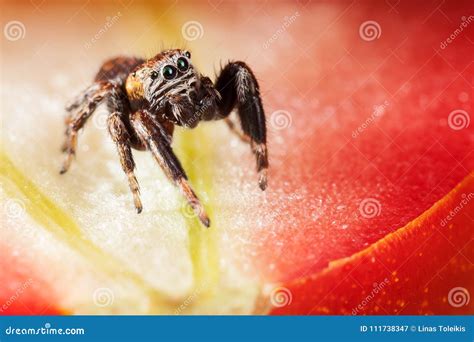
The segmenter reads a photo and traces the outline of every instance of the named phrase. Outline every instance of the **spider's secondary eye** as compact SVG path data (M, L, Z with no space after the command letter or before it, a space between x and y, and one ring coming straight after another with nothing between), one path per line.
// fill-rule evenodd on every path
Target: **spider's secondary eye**
M162 72L163 76L165 79L170 80L176 77L177 73L177 72L176 68L170 65L167 65L163 67Z
M183 72L187 70L189 66L189 65L188 61L184 58L180 57L182 58L178 58L177 63L178 69Z
M150 75L152 79L156 79L158 77L158 73L156 71L152 71Z
M187 58L191 58L191 54L188 50L187 52L186 50L185 55Z

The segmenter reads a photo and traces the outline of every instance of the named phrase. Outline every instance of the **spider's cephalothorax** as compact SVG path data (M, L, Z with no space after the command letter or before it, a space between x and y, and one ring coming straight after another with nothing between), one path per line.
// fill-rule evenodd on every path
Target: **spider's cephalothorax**
M66 107L69 114L66 120L66 139L62 150L67 154L61 172L62 174L68 170L76 150L78 132L102 101L106 101L109 112L107 123L109 132L117 147L123 170L127 175L137 211L141 213L142 207L138 183L134 174L135 166L131 149L149 150L167 175L181 190L203 224L209 227L210 221L199 200L187 181L187 177L179 161L171 149L171 139L175 125L192 128L202 121L225 119L230 128L238 134L244 141L249 142L256 157L260 188L264 190L267 184L266 173L268 165L265 118L257 81L249 67L244 62L230 62L222 70L215 83L198 72L191 63L191 56L189 52L178 49L164 51L149 60L130 57L118 57L104 63L91 85ZM228 117L235 107L241 123L242 131L237 131Z

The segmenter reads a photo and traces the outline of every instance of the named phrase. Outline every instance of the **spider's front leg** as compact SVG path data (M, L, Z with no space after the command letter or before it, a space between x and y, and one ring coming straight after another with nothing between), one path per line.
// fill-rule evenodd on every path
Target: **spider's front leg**
M229 62L222 70L216 81L215 87L223 98L218 102L219 112L218 114L226 119L233 109L237 107L240 121L243 133L242 140L249 140L252 150L256 156L257 170L259 173L259 185L262 190L266 190L267 181L268 155L266 141L266 128L265 117L259 90L259 85L254 75L249 67L243 62Z
M187 181L187 177L178 159L171 148L171 137L162 125L156 119L156 118L144 110L132 113L131 122L134 129L139 138L142 142L152 153L155 159L164 171L168 178L174 182L178 186L200 220L206 227L210 227L210 221L203 207L195 193Z
M127 176L129 184L134 200L134 204L138 213L142 212L142 205L139 190L139 185L134 172L135 165L131 149L131 135L125 123L125 117L128 113L128 111L125 107L123 100L125 96L119 87L114 87L111 91L107 102L107 106L110 113L107 119L108 130L117 148L123 170Z

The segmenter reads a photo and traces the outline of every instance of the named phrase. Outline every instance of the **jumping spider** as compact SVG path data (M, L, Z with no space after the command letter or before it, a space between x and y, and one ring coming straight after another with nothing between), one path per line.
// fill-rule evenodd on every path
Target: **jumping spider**
M221 71L214 85L209 78L200 74L190 62L191 52L178 49L170 49L162 52L148 60L131 57L120 57L108 60L101 67L92 84L65 107L68 112L66 120L66 138L62 149L66 155L60 174L65 173L69 168L76 150L78 132L102 101L106 102L109 113L107 120L108 130L117 148L122 167L127 176L137 212L142 212L138 183L134 173L135 166L131 149L149 150L170 180L178 186L200 220L205 226L210 227L210 221L199 200L187 181L187 176L171 147L174 125L193 128L202 120L206 121L224 119L232 130L237 133L244 141L249 142L256 159L260 189L265 190L267 183L266 171L268 167L265 118L257 81L251 69L243 62L229 62ZM237 131L228 116L236 107L243 132Z

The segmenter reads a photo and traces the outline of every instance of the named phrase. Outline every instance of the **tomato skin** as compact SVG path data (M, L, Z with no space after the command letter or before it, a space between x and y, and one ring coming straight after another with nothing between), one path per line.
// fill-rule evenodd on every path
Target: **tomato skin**
M474 304L465 299L465 294L474 291L474 282L471 277L474 267L470 261L474 257L472 223L468 213L474 212L474 200L469 202L467 194L474 194L474 173L452 192L427 212L403 228L393 233L356 255L337 261L321 272L282 285L292 293L292 301L288 306L274 308L271 313L275 315L290 314L396 315L459 314L473 314ZM467 203L457 215L452 215L453 209L461 203Z
M303 63L304 55L295 58L308 68L295 68L285 76L287 82L270 72L259 76L268 83L281 85L290 95L282 101L269 90L267 100L270 111L286 108L291 115L291 127L270 133L271 172L266 215L276 216L272 227L256 232L254 239L262 245L260 270L272 281L286 281L323 269L329 262L356 253L402 227L426 211L464 179L474 167L472 155L472 127L458 130L452 129L448 117L454 110L472 111L472 88L468 82L473 66L470 60L474 50L468 39L459 37L451 48L439 50L439 41L452 29L450 21L437 22L443 14L434 14L422 26L419 19L429 15L429 6L418 4L397 6L398 16L387 16L384 4L368 9L362 5L349 11L330 32L340 39L338 45L330 34L324 35L312 47L313 62ZM381 28L380 38L369 42L362 40L357 31L366 17L376 18ZM303 15L288 34L301 43L312 41ZM364 201L373 199L380 209L373 217L363 217L359 210ZM450 18L459 18L467 9L467 2L465 7L449 4L442 8ZM282 53L281 65L291 64L292 57ZM305 93L301 104L293 100ZM399 59L390 52L396 48ZM278 55L276 46L271 52ZM271 270L264 265L274 264ZM272 186L280 192L272 193ZM289 82L294 90L286 87Z
M472 311L472 307L455 308L444 303L449 290L459 284L470 290L472 270L462 257L453 255L455 250L461 250L472 235L465 227L473 224L461 215L451 232L454 246L444 246L442 234L434 234L440 228L442 208L433 213L431 209L467 177L474 168L472 153L472 126L456 129L449 115L458 110L472 117L472 74L474 70L472 36L467 30L446 48L440 48L440 42L456 29L469 7L467 2L445 5L442 10L453 21L443 20L443 13L431 13L429 4L401 3L396 12L389 15L385 4L368 7L363 4L349 10L313 44L305 31L305 15L287 33L302 46L312 46L309 56L283 54L279 64L297 66L280 78L270 73L259 76L271 84L277 84L291 95L281 100L269 90L266 102L272 110L286 109L291 115L291 127L270 134L271 173L266 215L276 216L272 228L257 231L253 239L258 247L257 268L264 278L289 288L293 295L293 304L274 309L273 314L352 314L352 310L362 300L361 293L370 292L373 283L388 279L392 285L386 290L385 303L376 308L375 301L356 314L392 314L403 309L402 313L425 314L461 313ZM358 29L369 18L381 26L380 38L369 42L361 39ZM432 240L420 249L421 256L413 263L402 265L402 258L418 247L417 242L427 234L433 234ZM365 259L356 259L360 267L345 260L374 247L384 250L382 254L366 253ZM361 215L361 207L365 200L372 201L377 209L374 215ZM387 263L396 256L401 260L388 271L382 266L371 262L373 257ZM442 283L437 276L426 291L416 280L427 283L436 274L453 281ZM415 223L420 226L401 235L401 228ZM429 220L420 218L428 211L434 216ZM390 275L398 266L402 267L397 277ZM301 94L305 96L301 105L296 100ZM280 190L280 194L271 193L272 186ZM341 5L337 13L343 13L345 7ZM473 212L472 205L465 213ZM353 277L345 278L350 271ZM271 52L277 55L275 46Z
M4 245L0 247L0 285L0 315L54 315L65 314L66 310L60 309L58 303L57 296L51 289L47 283L42 280L40 271L35 269L34 265L23 261L18 257L14 257L15 254L9 246Z

